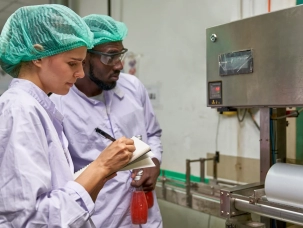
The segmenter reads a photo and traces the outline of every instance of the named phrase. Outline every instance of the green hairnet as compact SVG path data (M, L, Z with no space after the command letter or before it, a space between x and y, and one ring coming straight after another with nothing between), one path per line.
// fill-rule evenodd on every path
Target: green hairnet
M86 23L94 35L94 46L105 43L112 42L123 41L127 34L128 29L124 23L116 21L112 18L108 16L104 15L92 14L85 17L83 17L83 19Z
M18 76L20 68L22 62L34 60L68 51L85 45L89 49L91 49L93 45L93 36L83 19L70 9L62 5L52 4L46 4L44 5L28 6L19 8L16 12L11 15L3 27L0 38L0 65L4 71L14 77Z

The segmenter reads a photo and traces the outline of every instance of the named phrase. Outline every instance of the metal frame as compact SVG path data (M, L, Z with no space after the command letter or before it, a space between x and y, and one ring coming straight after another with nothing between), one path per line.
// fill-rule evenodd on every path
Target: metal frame
M194 160L191 160L187 159L186 162L186 181L185 185L186 189L186 204L188 207L192 207L192 201L191 186L190 177L191 173L191 169L190 164L194 162L200 162L200 182L204 183L205 179L205 162L208 161L213 161L213 180L216 181L217 181L217 163L219 163L219 159L220 155L218 151L216 151L216 153L214 157L210 158L202 158Z
M225 218L229 221L234 218L240 215L244 215L248 213L254 213L267 218L267 222L266 220L261 221L265 224L265 227L270 227L270 223L268 218L280 220L281 221L293 223L299 225L303 225L303 208L300 208L279 204L267 201L265 194L264 187L264 183L254 183L252 184L244 185L225 189L221 189L220 194L220 208L221 216ZM280 227L286 224L280 222L278 226Z

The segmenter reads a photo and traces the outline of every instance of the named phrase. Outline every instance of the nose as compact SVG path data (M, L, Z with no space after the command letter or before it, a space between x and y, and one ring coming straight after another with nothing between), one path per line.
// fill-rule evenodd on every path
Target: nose
M75 74L75 78L83 78L85 76L83 67L82 64L79 68L79 70L78 68Z
M114 70L119 70L120 72L123 68L123 65L121 60L117 61L117 62L113 67Z

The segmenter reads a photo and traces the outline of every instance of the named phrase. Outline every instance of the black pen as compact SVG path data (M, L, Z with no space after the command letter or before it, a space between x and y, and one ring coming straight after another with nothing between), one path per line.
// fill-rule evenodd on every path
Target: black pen
M112 141L116 141L116 139L111 136L107 133L97 127L96 129L95 127L95 131L100 134L104 137Z

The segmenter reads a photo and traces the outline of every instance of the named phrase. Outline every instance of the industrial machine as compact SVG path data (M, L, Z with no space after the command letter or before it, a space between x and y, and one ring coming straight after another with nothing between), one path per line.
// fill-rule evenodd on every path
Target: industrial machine
M220 189L220 215L226 219L226 227L253 227L245 226L244 222L251 213L261 215L261 225L256 227L286 227L286 222L303 225L303 207L273 202L269 201L264 190L264 182L271 166L277 162L286 162L286 107L303 107L303 27L301 22L303 18L303 5L238 21L206 29L207 43L207 103L209 107L216 108L260 108L260 183L254 183L246 185ZM272 140L273 135L271 134L272 124L275 124L276 140ZM292 192L285 192L285 194L292 194ZM296 112L289 115L299 114Z
M286 223L303 225L303 203L295 205L286 201L280 202L272 201L266 191L265 181L270 170L278 164L286 163L286 116L298 116L302 109L286 114L286 107L303 107L303 27L301 22L303 18L303 5L287 9L249 18L206 29L207 61L207 107L229 110L255 108L260 109L260 182L243 185L237 185L218 181L216 174L216 165L219 161L219 154L210 159L214 162L213 170L214 176L212 181L208 184L203 183L204 177L204 164L209 159L202 158L186 161L186 182L180 182L166 178L164 172L160 178L156 188L157 196L170 202L226 219L226 228L246 228L250 227L277 228L286 227ZM190 166L191 162L200 162L201 168L201 183L195 183L190 180ZM288 195L303 191L302 189L284 192ZM283 186L283 179L281 179L281 189Z

